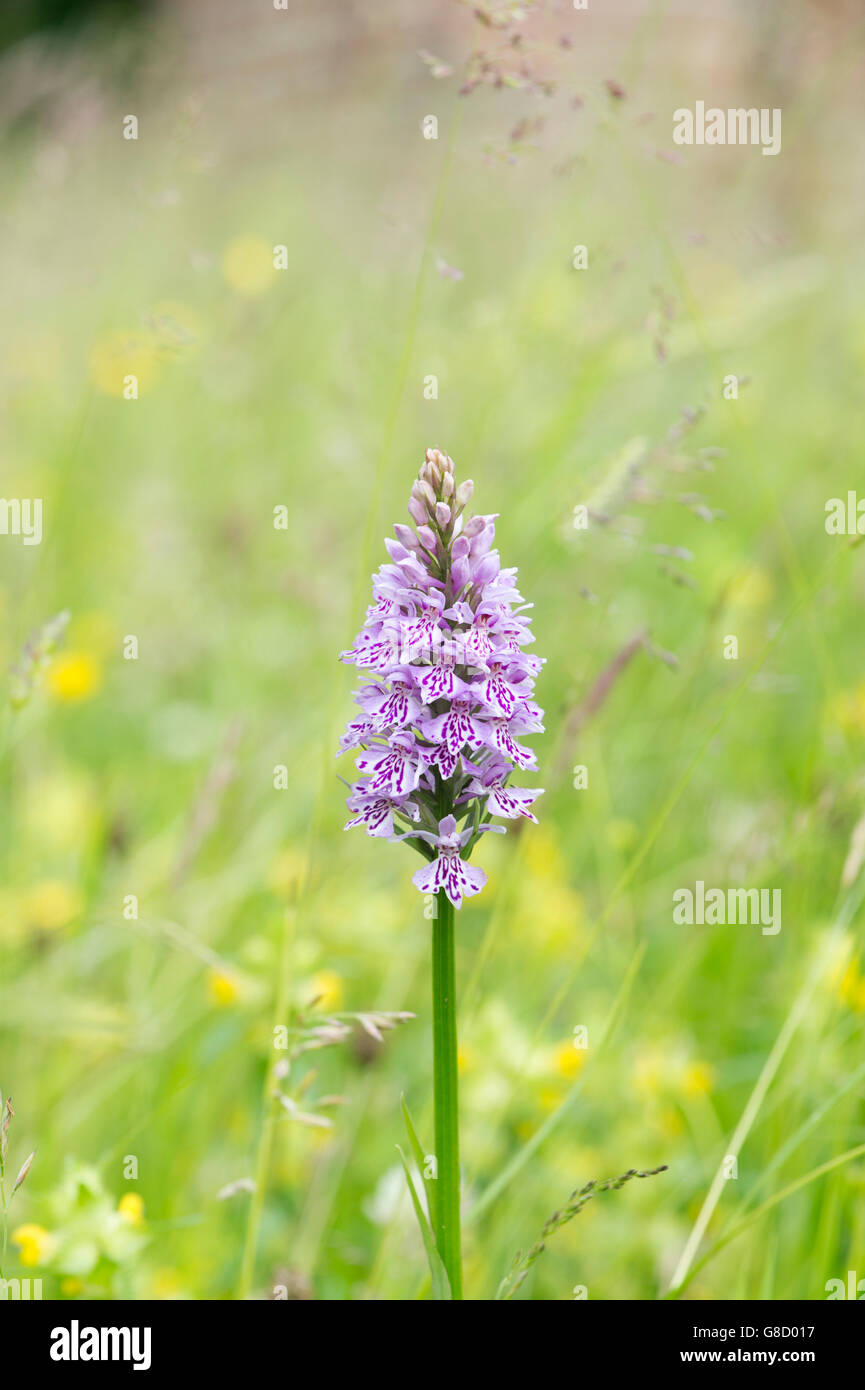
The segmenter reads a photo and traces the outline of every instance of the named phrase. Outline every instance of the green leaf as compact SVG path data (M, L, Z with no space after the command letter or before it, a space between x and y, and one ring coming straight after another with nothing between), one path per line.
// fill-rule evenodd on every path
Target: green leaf
M432 1225L435 1226L437 1192L435 1179L428 1179L425 1175L426 1155L418 1136L404 1095L401 1095L401 1108L411 1149L419 1174L422 1178Z
M446 1270L438 1251L430 1226L415 1188L406 1158L401 1148L397 1146L405 1173L406 1179L425 1248L430 1270L433 1298L437 1300L451 1300L452 1295Z

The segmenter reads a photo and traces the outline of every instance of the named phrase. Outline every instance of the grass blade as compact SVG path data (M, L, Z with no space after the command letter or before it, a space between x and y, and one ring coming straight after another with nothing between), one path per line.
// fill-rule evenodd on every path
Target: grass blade
M433 1298L437 1300L450 1300L452 1296L447 1273L434 1239L432 1231L415 1188L406 1158L401 1148L397 1146L426 1252L430 1270Z
M418 1171L423 1181L431 1225L435 1228L436 1214L436 1190L435 1179L426 1177L425 1173L427 1157L419 1139L404 1095L401 1095L401 1107L410 1146Z

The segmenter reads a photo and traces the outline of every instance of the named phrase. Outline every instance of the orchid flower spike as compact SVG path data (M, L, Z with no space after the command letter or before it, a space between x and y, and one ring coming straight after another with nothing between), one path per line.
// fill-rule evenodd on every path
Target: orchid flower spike
M444 893L455 907L484 887L487 875L467 862L476 843L486 829L505 833L505 826L490 824L492 817L536 820L531 807L543 790L509 786L512 771L536 768L535 753L519 740L543 729L543 712L531 697L543 660L524 651L534 640L526 605L516 587L516 570L502 568L494 542L495 515L464 517L475 486L469 479L457 484L453 461L438 449L428 449L407 507L415 526L395 525L396 539L385 541L389 559L373 578L373 599L360 635L340 659L357 667L365 682L354 696L361 715L350 721L340 742L341 752L353 750L359 779L353 783L347 805L353 814L345 828L363 825L370 836L410 842L429 862L412 876L421 893Z

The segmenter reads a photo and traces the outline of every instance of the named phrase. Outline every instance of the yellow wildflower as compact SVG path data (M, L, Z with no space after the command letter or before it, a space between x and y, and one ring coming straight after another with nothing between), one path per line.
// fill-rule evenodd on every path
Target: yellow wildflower
M839 998L852 1010L858 1013L865 1012L865 975L860 971L858 961L854 960L850 962L841 980L839 988Z
M850 962L850 958L854 948L855 941L852 932L846 932L839 938L835 937L830 928L826 928L821 941L820 962L818 968L831 988L840 986Z
M66 702L77 702L88 698L98 692L102 684L102 673L100 664L91 654L83 651L73 651L58 656L53 660L46 677L46 684L49 691L55 699Z
M228 971L214 968L208 972L207 979L208 992L213 1003L220 1007L228 1007L237 1001L240 993L238 979Z
M570 1039L561 1043L556 1047L553 1060L555 1069L561 1077L567 1080L573 1080L583 1068L587 1057L587 1049L574 1047L574 1040Z
M45 1228L37 1224L29 1223L17 1228L11 1235L12 1242L18 1246L20 1251L20 1263L25 1266L34 1266L46 1263L52 1256L56 1248L56 1240Z
M277 273L274 266L273 249L263 238L252 234L233 239L224 250L221 265L223 278L231 288L246 296L256 296L266 291L273 283Z
M324 969L315 974L310 982L309 988L311 997L315 999L317 1007L329 1012L339 1009L344 999L344 990L342 977L332 970Z
M137 1192L128 1192L122 1196L118 1204L118 1211L122 1218L132 1226L139 1226L143 1224L144 1212L144 1201Z
M90 377L98 389L109 396L122 397L128 388L127 377L135 377L139 396L154 383L159 370L157 342L152 336L139 332L117 332L97 341L92 351L90 361Z
M708 1094L714 1087L715 1079L715 1071L708 1063L701 1061L694 1061L687 1064L684 1068L682 1076L682 1089L685 1095L692 1097Z
M24 895L24 914L28 926L43 931L54 931L66 926L82 912L84 903L82 894L76 886L59 880L50 880L37 885Z

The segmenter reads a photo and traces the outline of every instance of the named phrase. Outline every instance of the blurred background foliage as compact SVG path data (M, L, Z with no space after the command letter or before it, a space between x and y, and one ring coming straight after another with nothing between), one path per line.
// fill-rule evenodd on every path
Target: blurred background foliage
M748 1119L736 1177L711 1205L702 1255L763 1202L853 1151L762 1213L698 1271L683 1297L822 1298L826 1280L865 1268L862 1047L865 973L855 830L863 813L862 554L824 529L824 502L864 483L858 441L865 332L862 241L862 15L856 3L620 3L613 6L310 3L282 12L260 3L181 3L161 6L20 5L4 13L0 62L2 346L0 493L45 501L42 545L0 536L0 659L17 666L30 636L61 611L70 622L20 710L5 710L0 787L0 1086L14 1098L9 1164L38 1155L12 1206L5 1273L39 1270L50 1297L234 1298L257 1207L245 1184L268 1157L265 1094L281 960L288 965L283 1023L309 1031L333 1013L407 1009L417 1016L379 1041L351 1020L344 1042L296 1056L283 1088L307 1119L277 1107L250 1289L260 1297L414 1298L424 1291L424 1257L398 1163L401 1092L431 1143L428 930L405 850L342 832L345 765L332 759L354 679L336 658L361 623L373 570L428 444L450 451L533 603L547 733L534 740L542 770L541 824L481 847L490 885L457 922L469 1297L486 1298L569 1192L589 1180L666 1162L670 1172L599 1197L548 1242L520 1297L656 1298L667 1289L743 1111ZM674 147L671 112L696 102L783 109L783 149ZM784 928L674 926L671 893L700 879L713 886L781 887Z

